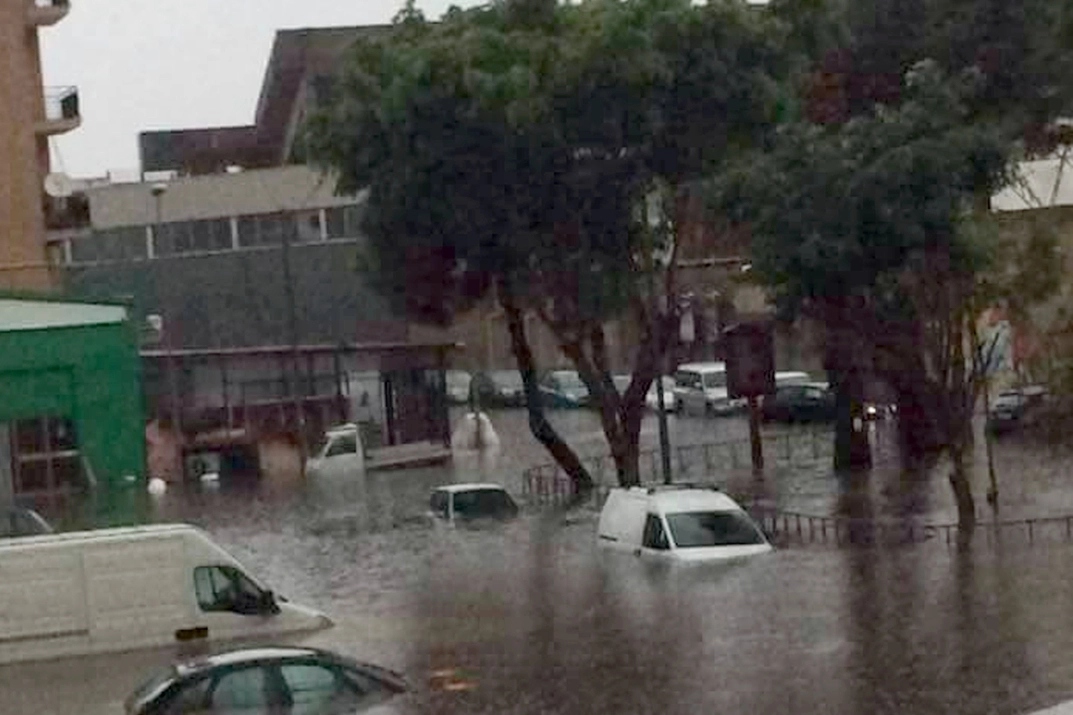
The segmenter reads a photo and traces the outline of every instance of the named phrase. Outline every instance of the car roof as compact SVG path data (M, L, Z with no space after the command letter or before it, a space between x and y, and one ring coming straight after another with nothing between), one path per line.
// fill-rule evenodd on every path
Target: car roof
M719 511L742 511L741 506L731 498L713 486L687 485L656 485L645 487L615 488L613 492L623 492L635 498L641 498L653 502L657 508L665 513L702 510Z
M206 656L185 661L176 664L175 671L179 676L183 676L213 668L270 660L297 658L316 656L338 661L340 657L332 653L312 648L275 646L269 647L242 649Z
M684 364L677 366L677 371L713 372L722 372L726 370L726 366L724 362L698 362Z
M461 483L459 484L442 485L437 487L432 491L440 491L452 493L456 493L464 491L483 491L487 490L502 491L507 491L504 487L500 485L492 483Z

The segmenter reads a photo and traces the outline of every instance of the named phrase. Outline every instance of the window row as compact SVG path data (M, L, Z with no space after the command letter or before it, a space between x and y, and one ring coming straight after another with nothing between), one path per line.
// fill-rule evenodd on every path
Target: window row
M227 218L165 223L148 227L132 226L94 232L91 236L71 240L64 261L68 263L83 263L136 261L154 258L206 253L281 245L288 236L293 243L307 243L325 240L351 239L359 237L363 206L353 205L326 209L274 214L242 216L233 221Z

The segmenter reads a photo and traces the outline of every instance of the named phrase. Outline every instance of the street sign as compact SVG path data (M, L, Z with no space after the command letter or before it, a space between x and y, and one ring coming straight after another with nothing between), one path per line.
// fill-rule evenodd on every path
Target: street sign
M770 325L758 322L738 324L724 331L726 351L726 363L728 396L733 399L755 397L773 393L775 388L774 375L775 370L773 334Z

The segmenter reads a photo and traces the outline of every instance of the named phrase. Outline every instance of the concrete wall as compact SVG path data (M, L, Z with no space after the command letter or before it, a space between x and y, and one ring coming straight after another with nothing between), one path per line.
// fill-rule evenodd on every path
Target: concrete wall
M35 124L44 119L45 114L37 29L27 26L28 1L24 0L0 0L0 289L47 289L53 284L45 253L42 182L49 169L47 139L36 135Z

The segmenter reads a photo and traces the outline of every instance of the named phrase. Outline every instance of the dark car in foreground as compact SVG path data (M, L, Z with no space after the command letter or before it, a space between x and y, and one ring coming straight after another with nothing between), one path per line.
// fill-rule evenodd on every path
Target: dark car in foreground
M987 427L993 434L1004 434L1034 425L1039 419L1048 395L1046 388L1039 386L1029 386L1021 388L1001 391L991 405L987 420Z
M773 395L766 396L763 401L763 418L767 421L790 422L818 422L833 421L835 417L835 394L825 383L780 384Z
M149 679L128 698L125 705L127 715L209 715L239 713L246 715L347 715L369 712L392 712L391 702L411 689L399 674L377 666L360 663L331 652L312 648L267 647L235 650L175 665Z

